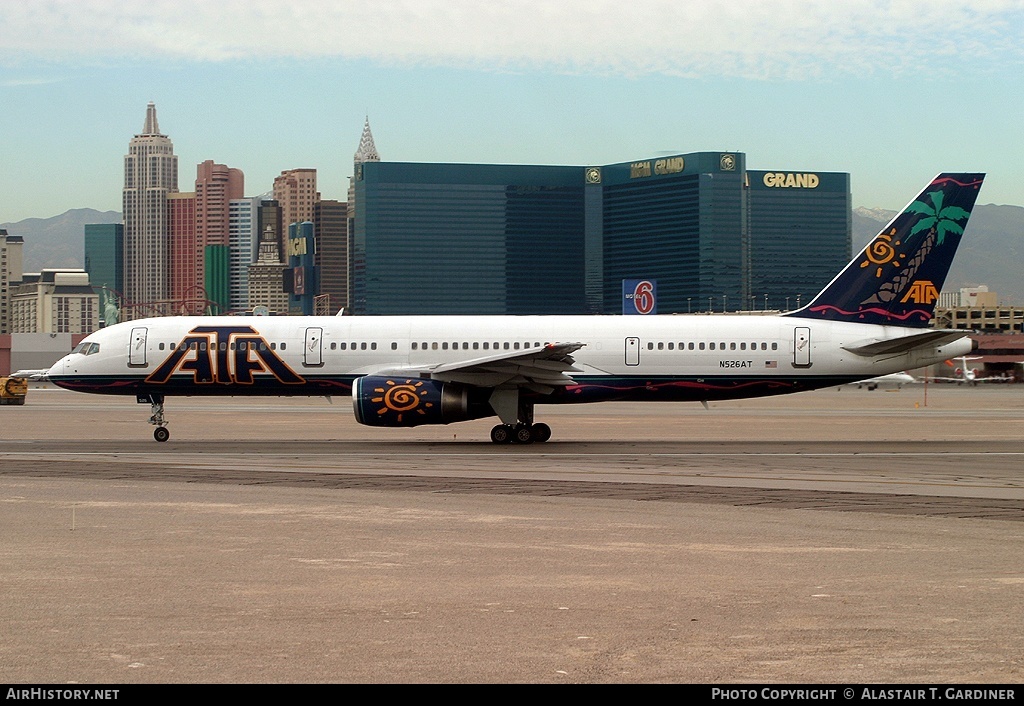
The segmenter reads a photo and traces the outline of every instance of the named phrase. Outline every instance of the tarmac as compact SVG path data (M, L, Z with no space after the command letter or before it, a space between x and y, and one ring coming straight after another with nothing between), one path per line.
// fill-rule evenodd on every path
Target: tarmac
M487 441L491 421L409 429L374 429L356 425L348 400L260 398L168 399L171 441L153 442L146 406L121 398L32 389L25 407L0 407L0 682L13 683L901 683L1012 684L1024 682L1024 389L1014 385L979 387L934 384L868 392L854 387L712 405L610 404L537 409L555 433L548 444L496 446Z

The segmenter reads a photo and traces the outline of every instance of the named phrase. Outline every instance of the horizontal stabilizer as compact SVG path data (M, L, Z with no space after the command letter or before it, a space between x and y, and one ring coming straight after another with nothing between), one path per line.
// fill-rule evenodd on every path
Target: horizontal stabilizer
M843 349L860 356L873 356L903 353L920 348L933 348L967 337L963 330L929 330L921 333L890 339L869 339L842 346Z

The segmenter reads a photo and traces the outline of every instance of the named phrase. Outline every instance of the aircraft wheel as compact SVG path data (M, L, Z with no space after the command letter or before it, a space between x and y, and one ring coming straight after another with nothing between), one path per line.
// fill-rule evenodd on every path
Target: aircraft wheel
M157 442L166 442L170 437L169 430L165 427L157 427L154 431L154 437Z
M516 443L525 444L532 443L534 439L532 426L524 424L516 427L514 430L514 439Z
M550 427L546 424L542 423L533 425L532 430L533 441L540 443L546 442L551 438L552 432Z
M490 434L492 442L499 444L506 444L512 442L512 428L507 425L501 424L493 427Z

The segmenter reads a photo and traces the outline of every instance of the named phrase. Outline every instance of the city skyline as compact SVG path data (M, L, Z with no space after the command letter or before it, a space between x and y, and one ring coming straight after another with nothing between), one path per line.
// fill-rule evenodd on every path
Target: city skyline
M1014 0L981 3L853 0L842 4L798 1L711 3L640 2L628 8L599 0L582 4L424 2L382 2L369 7L327 2L308 7L259 2L197 3L38 2L0 6L0 164L0 223L53 216L73 208L120 209L125 141L138 131L147 104L154 101L185 175L207 159L244 171L248 196L268 192L281 171L316 168L321 198L344 200L363 123L368 115L378 147L385 161L576 165L611 164L639 157L719 150L745 152L752 170L786 164L797 170L850 172L854 206L899 209L917 184L942 170L965 169L989 173L980 203L1024 204L1024 151L1017 126L1024 111L1024 2Z

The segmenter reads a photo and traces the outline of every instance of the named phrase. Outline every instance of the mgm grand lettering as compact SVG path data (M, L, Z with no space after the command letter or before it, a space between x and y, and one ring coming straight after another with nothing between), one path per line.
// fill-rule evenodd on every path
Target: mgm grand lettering
M307 254L307 238L296 238L294 239L288 239L286 248L288 256L300 257Z
M650 161L640 162L631 163L630 168L630 178L647 177L651 176L652 173Z
M635 162L630 164L630 178L649 177L653 175L664 175L680 173L684 171L685 167L684 157L672 157L653 161L653 171L651 161Z
M768 187L793 188L805 188L812 189L817 187L819 183L819 179L818 175L810 173L787 173L769 172L764 174L763 181L764 185Z

